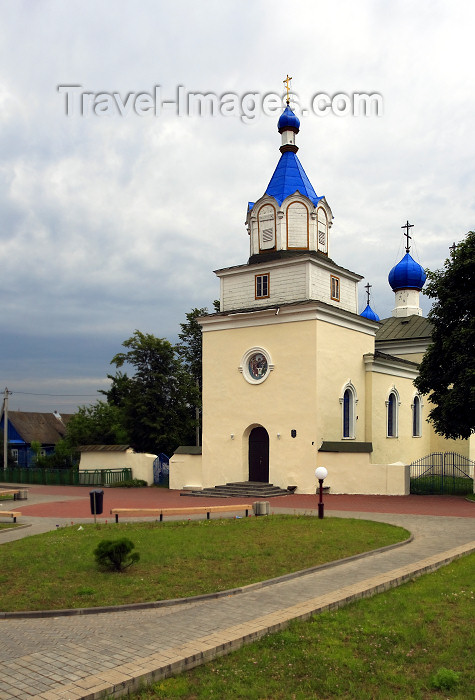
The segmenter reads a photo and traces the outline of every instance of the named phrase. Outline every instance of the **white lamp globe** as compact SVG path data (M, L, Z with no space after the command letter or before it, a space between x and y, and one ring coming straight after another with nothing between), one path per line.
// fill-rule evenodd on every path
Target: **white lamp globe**
M318 480L323 480L327 477L328 473L327 469L324 467L318 467L315 471L315 475Z

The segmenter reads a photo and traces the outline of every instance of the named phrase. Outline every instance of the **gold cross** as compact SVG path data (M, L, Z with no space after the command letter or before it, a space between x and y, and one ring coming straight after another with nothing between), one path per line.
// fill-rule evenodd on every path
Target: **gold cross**
M290 88L289 84L292 79L292 77L289 77L287 73L286 79L283 80L284 84L285 82L287 93L287 98L286 100L288 106L290 101L289 98Z

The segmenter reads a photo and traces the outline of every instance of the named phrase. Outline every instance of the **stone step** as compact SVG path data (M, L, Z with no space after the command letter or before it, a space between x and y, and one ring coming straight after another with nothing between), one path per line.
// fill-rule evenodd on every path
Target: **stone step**
M207 488L201 490L189 491L180 495L189 495L199 497L214 497L218 498L229 497L252 498L268 498L277 496L290 495L291 491L286 490L269 483L255 482L232 482Z

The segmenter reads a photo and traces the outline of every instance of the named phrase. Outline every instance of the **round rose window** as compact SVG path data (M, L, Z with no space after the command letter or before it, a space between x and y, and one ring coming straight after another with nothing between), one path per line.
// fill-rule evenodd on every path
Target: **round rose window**
M269 353L261 347L255 347L248 350L243 357L239 369L242 373L244 378L251 384L259 384L265 380L274 367L271 361Z

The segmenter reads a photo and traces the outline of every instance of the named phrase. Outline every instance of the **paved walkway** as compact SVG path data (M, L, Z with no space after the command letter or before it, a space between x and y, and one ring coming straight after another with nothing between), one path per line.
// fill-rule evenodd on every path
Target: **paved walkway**
M415 537L409 544L323 568L317 571L264 586L250 586L235 595L146 609L125 610L98 614L33 618L3 619L0 646L0 700L15 698L54 700L61 698L96 698L106 695L121 695L141 684L187 669L285 626L290 620L307 618L316 612L341 605L351 600L390 588L418 574L435 569L454 558L475 550L475 505L456 499L461 512L446 516L340 510L331 510L328 496L326 510L328 515L379 520L406 527ZM59 518L50 512L42 517L27 516L27 508L35 508L33 489L27 506L19 508L31 524L30 532L56 527ZM44 491L38 495L43 504L64 502L68 494L48 494ZM293 507L289 511L307 510L307 504L291 496ZM277 512L285 506L284 499L272 499L272 508ZM14 534L0 533L0 542L10 537ZM353 497L360 507L365 505L361 497ZM27 534L25 529L15 532L16 537Z

